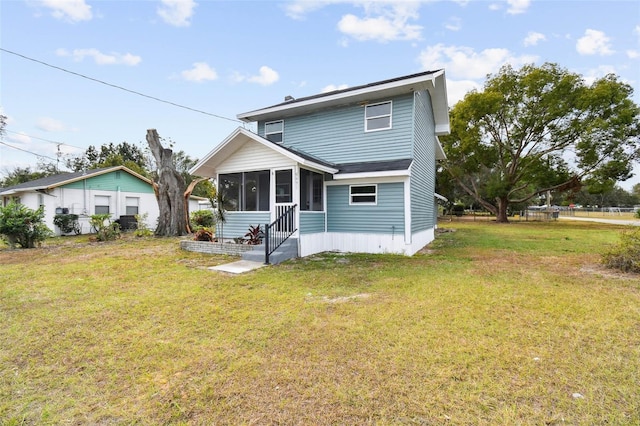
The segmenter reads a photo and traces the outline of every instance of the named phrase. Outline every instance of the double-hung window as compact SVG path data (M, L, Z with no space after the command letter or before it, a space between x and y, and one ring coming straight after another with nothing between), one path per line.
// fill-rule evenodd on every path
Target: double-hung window
M392 125L392 102L390 101L365 106L365 131L367 132L391 129Z
M265 123L265 138L272 142L277 143L283 143L283 137L284 123L282 119L278 121L274 121Z
M95 214L109 214L110 212L110 197L108 196L102 196L96 195L94 199L94 210Z
M350 189L350 205L377 205L377 185L373 185L351 185L349 191Z
M139 214L139 198L135 197L126 197L126 215L135 215Z

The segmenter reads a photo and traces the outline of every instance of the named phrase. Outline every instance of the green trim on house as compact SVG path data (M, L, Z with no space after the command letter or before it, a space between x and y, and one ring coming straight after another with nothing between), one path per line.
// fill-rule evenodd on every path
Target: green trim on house
M153 193L153 187L148 183L134 176L123 170L117 170L74 182L61 186L61 188L68 189L81 189L107 191L114 191L142 193Z

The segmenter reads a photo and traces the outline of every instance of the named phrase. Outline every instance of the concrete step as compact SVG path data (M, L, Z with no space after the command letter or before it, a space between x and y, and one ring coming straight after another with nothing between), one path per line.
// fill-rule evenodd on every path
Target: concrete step
M269 260L271 264L277 264L292 258L298 257L298 239L289 238L273 253L270 256ZM265 262L264 245L256 245L253 250L242 254L242 259L248 261L261 262Z

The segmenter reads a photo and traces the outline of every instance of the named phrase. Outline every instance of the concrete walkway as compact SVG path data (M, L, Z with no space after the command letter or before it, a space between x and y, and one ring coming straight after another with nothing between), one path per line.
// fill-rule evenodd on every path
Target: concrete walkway
M620 225L640 226L640 220L626 220L616 219L600 218L578 217L564 216L560 216L559 219L564 220L586 221L604 223Z
M253 261L242 260L234 262L207 268L210 270L218 271L236 274L239 274L247 272L266 266L265 263Z

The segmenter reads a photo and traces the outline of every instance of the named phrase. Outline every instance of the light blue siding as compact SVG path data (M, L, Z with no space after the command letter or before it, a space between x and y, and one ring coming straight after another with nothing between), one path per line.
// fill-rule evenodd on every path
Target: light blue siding
M411 233L433 228L435 224L435 201L433 196L435 189L435 148L436 144L435 127L430 96L427 91L415 92L415 110L414 114L415 124L413 155L414 161L412 165L411 186Z
M87 179L63 185L62 188L75 189L99 190L108 191L117 191L119 188L121 192L154 193L153 187L148 183L124 171L118 170L97 176L91 177Z
M300 234L308 234L315 233L324 232L325 222L325 214L322 212L300 212Z
M270 214L267 212L226 212L226 221L223 226L223 238L228 239L239 237L243 237L248 231L250 226L255 226L260 225L263 230L266 223L270 223ZM216 235L220 237L220 224L217 224Z
M327 224L329 232L369 233L376 234L395 234L401 237L404 232L404 184L400 182L378 184L377 205L349 205L349 185L329 186L327 190Z
M392 100L392 129L372 132L364 132L364 106L359 103L284 119L284 144L327 161L338 164L342 163L376 161L408 158L412 155L413 96L409 94L398 97L370 100L369 104ZM264 122L258 122L258 134L264 135Z

